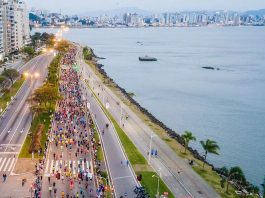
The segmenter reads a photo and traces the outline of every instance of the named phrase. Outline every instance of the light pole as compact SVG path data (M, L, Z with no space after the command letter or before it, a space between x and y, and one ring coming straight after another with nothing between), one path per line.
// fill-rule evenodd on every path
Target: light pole
M36 80L39 76L39 73L37 72L33 73L35 74L30 74L29 72L25 72L24 75L26 78L30 78L30 96L32 96L33 86L33 81L34 77ZM31 107L32 105L32 97L30 101L31 101Z
M158 173L159 175L158 176L154 175L151 177L156 177L157 179L157 196L156 194L157 198L159 198L160 194L159 189L160 191L159 187L161 174L161 168L159 168Z
M153 135L153 133L150 138L149 150L149 154L148 163L150 166L151 154L152 144L153 138L157 135Z

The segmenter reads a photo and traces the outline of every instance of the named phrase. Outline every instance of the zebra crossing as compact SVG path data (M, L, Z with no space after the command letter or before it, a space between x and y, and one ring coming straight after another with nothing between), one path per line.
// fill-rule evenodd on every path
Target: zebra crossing
M93 168L91 168L93 164L92 165L92 161L85 160L87 161L81 160L59 160L47 159L46 165L45 168L45 175L47 176L51 174L52 174L53 170L56 171L61 171L61 168L59 167L62 167L62 169L66 166L67 166L69 171L70 169L73 174L79 173L78 172L78 167L80 166L81 169L87 171L91 172L92 175L93 173Z
M13 167L14 167L16 159L17 158L11 157L0 157L0 172L11 172Z

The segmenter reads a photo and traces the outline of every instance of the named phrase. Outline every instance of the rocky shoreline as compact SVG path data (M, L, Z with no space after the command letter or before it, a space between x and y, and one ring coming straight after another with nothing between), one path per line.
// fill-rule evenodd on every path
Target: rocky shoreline
M103 70L104 65L97 62L98 58L95 54L92 48L91 50L92 56L95 63L95 65L98 71L107 79L112 83L113 83L115 87L119 89L124 96L133 104L154 123L160 126L160 127L166 131L169 136L170 137L174 139L182 145L184 146L184 141L182 137L176 132L170 128L165 125L164 123L159 120L146 109L140 105L137 101L133 99L125 89L121 87L110 77L108 75L104 69ZM204 162L213 168L217 173L221 173L221 171L212 164L206 161L204 157L200 155L198 151L197 150L190 147L186 148L193 154L194 158L198 159Z

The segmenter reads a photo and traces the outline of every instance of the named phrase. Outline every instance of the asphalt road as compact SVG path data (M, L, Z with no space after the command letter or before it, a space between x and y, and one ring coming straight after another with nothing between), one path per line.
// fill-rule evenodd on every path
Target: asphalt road
M118 137L113 126L111 125L109 120L100 107L94 96L92 96L92 92L86 86L84 82L82 84L84 96L87 98L89 104L88 104L90 112L92 113L97 126L99 130L106 158L107 165L109 169L110 175L114 189L115 196L118 197L127 195L127 197L135 197L133 190L138 183L136 177L130 164L130 162L128 167L126 163L128 159L125 154L121 145ZM106 129L106 123L109 123L109 127ZM102 132L104 129L104 135ZM123 162L121 165L121 161Z
M47 71L47 67L51 61L54 55L48 54L44 54L36 57L20 68L19 72L22 73L26 71L32 74L37 72L41 75L36 79L27 79L24 83L19 91L16 96L9 105L6 112L1 116L0 123L0 173L5 172L9 174L12 170L15 164L16 158L19 152L27 134L31 124L32 117L27 100L28 96L33 92L33 90L42 85L44 80L46 79Z
M159 137L155 136L152 143L152 148L158 149L158 158L151 158L151 165L157 173L160 172L163 180L171 190L175 197L184 198L182 197L214 198L218 198L220 197L198 174L194 172L187 162L175 154L173 150L162 140ZM109 110L110 112L118 122L121 121L127 134L142 154L148 159L147 152L149 152L149 148L151 136L155 134L150 128L115 95L109 90L93 72L89 66L82 61L80 61L81 67L83 72L84 78L88 80L91 86L94 87L95 92L99 95L102 102L104 103L108 102L110 107ZM125 120L125 115L129 115L129 119Z

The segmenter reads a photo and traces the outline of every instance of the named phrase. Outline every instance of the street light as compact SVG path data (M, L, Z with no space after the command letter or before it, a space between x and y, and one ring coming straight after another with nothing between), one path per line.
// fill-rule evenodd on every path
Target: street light
M159 176L154 175L152 176L153 178L156 177L157 179L157 196L156 194L157 198L159 198L160 194L159 190L159 186L161 175L161 169L160 167L158 171L159 175Z
M156 137L157 135L152 134L150 138L149 152L149 156L148 163L150 166L151 155L152 143L153 137Z
M35 79L39 78L40 74L37 72L36 72L32 74L31 74L28 72L24 72L24 75L27 79L29 76L30 80L30 97L32 94L33 84L33 80L35 77ZM31 107L32 105L32 99L31 101Z

